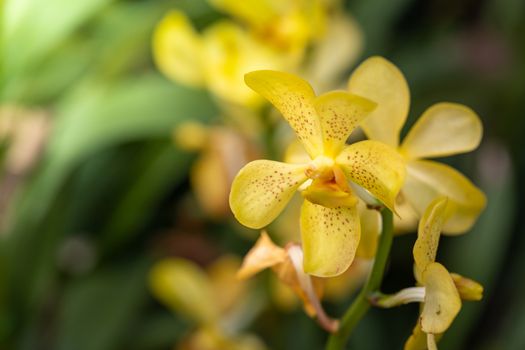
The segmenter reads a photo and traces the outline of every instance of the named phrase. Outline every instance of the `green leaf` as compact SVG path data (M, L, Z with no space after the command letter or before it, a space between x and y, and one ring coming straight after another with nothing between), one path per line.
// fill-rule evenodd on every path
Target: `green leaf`
M85 78L92 79L109 80L128 72L133 69L141 68L150 63L150 40L155 24L161 17L165 10L157 1L141 3L133 2L117 3L98 12L82 32L76 31L63 40L47 54L45 58L18 72L16 78L11 80L3 93L3 98L7 100L27 104L46 104L55 100L76 84L80 84Z
M133 339L128 339L124 348L128 350L137 350L170 349L175 345L180 338L187 334L188 330L188 323L168 312L168 310L163 310L163 312L159 312L151 315L144 315L137 326Z
M358 0L350 2L350 13L357 19L365 34L366 50L367 51L365 57L371 54L375 54L384 52L390 41L392 36L392 27L411 3L413 1L407 0Z
M2 59L5 73L15 78L18 74L45 57L50 51L88 19L111 2L112 0L71 1L67 0L48 0L44 2L37 0L5 0L3 6L3 21L1 22L0 39L2 46Z
M138 164L134 177L124 193L117 201L116 207L101 236L103 252L107 253L133 237L138 233L145 224L147 220L158 209L159 203L169 190L178 184L187 175L191 157L187 154L176 148L170 143L148 145L138 156Z
M0 305L13 306L16 318L23 320L23 315L45 297L45 290L56 275L56 252L65 232L64 227L46 227L47 219L50 214L64 216L67 212L51 209L68 179L81 162L86 161L90 155L129 141L156 138L168 139L173 128L182 121L191 118L206 120L215 115L214 105L205 93L193 91L176 86L155 74L148 74L110 84L92 83L75 92L57 108L57 119L51 141L41 166L13 204L15 208L12 227L8 228L1 250L1 259L5 272L0 278L0 289L7 289L0 301ZM66 222L69 217L62 217L59 222ZM15 306L10 298L16 298Z
M119 344L123 343L130 335L128 331L139 316L139 311L148 299L148 293L145 287L149 264L141 261L132 264L128 263L117 268L108 269L96 272L88 277L72 283L66 291L61 307L61 311L58 326L55 349L60 350L74 349L79 350L100 350L120 348Z
M189 90L173 84L156 74L147 74L142 76L131 78L114 83L90 83L73 92L57 109L57 118L47 151L44 156L43 167L35 180L27 190L19 209L20 214L29 216L31 220L38 221L45 212L57 191L75 166L94 153L121 143L150 138L169 137L173 129L182 121L190 119L197 120L208 120L217 114L215 106L207 94L201 91ZM35 196L40 199L34 202Z

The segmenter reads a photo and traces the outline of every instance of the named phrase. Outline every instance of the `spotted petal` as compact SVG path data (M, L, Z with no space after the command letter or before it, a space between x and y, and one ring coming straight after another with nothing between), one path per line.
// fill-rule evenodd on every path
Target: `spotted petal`
M320 119L323 135L323 143L325 155L330 156L335 156L344 146L347 139L356 126L377 106L374 102L359 96L340 91L332 91L315 98L314 105Z
M346 176L352 181L366 189L374 196L386 205L389 209L394 210L395 199L404 182L405 176L405 165L404 161L398 153L391 147L376 141L369 140L356 143L346 147L337 157L336 161L341 167Z
M257 160L247 164L244 168L242 168L233 181L230 194L230 206L234 215L243 225L256 229L264 227L274 220L284 208L297 189L306 179L305 171L307 165L297 165L265 160Z
M426 292L425 299L421 316L421 328L426 333L438 334L446 331L460 310L461 306L461 300L453 280L450 274L443 265L434 262L428 265L423 275Z
M171 11L160 21L155 30L153 37L153 56L159 69L168 77L178 82L192 86L201 86L204 82L203 68L201 63L202 49L202 40L192 26L188 18L183 12L177 11Z
M480 120L474 111L464 105L452 103L438 103L427 109L417 121L403 141L400 150L409 158L415 159L420 158L440 157L463 153L473 150L479 145L482 135L482 125Z
M375 102L379 105L361 125L367 136L371 139L381 141L393 147L397 147L399 143L399 133L406 120L408 114L410 97L408 85L403 75L396 66L387 60L381 57L371 57L358 66L351 76L348 83L349 91L357 95L362 96Z
M413 249L413 253L415 264L416 277L421 283L421 274L429 264L435 261L441 231L445 222L445 218L447 202L448 201L446 197L439 197L429 205L419 223L418 236Z
M317 276L324 277L329 277L341 274L349 267L353 260L360 240L360 228L359 217L356 206L329 208L309 202L305 200L302 207L301 214L301 232L304 255L304 269L306 273Z
M470 180L456 170L446 165L432 161L417 160L407 162L407 178L403 188L403 192L406 198L421 215L428 206L436 197L443 196L448 197L449 201L447 208L449 217L443 228L443 233L454 234L460 234L470 229L485 206L486 204L486 197Z
M262 70L249 73L245 75L245 81L248 86L268 100L280 111L300 139L309 155L313 158L323 153L322 142L322 135L320 122L313 104L315 93L309 84L302 79L294 75L288 73L266 70Z

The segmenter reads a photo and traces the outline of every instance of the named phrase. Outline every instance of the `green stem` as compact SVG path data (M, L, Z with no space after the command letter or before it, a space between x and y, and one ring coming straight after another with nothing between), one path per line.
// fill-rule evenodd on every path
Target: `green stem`
M370 307L369 298L370 294L379 290L383 277L385 268L392 244L393 238L393 217L392 213L389 209L385 208L381 211L382 221L382 232L380 237L376 255L372 270L366 283L354 301L347 310L342 318L338 332L330 336L325 349L328 350L342 350L355 327L366 313Z

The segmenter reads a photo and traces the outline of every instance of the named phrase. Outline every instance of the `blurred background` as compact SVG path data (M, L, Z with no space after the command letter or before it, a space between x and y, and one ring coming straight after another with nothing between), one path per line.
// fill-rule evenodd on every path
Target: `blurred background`
M328 335L302 311L300 303L267 272L243 284L234 280L235 270L259 233L242 227L230 215L226 201L231 177L251 158L281 158L290 133L273 112L236 85L243 72L267 65L296 72L310 79L318 91L343 86L353 68L369 55L383 55L403 70L412 91L410 116L404 132L427 107L438 101L465 103L479 114L485 127L482 145L475 152L443 160L463 172L488 195L488 206L470 233L457 237L443 237L439 258L451 270L479 281L485 286L484 301L466 304L440 344L443 349L525 349L525 226L522 220L525 170L525 2L518 0L358 0L321 2L319 25L316 12L304 22L283 20L269 29L252 18L249 10L233 8L230 1L182 0L6 0L1 2L0 61L0 349L152 350L161 349L321 349ZM418 315L417 304L389 310L371 310L358 327L347 348L355 349L401 349ZM383 289L390 293L413 284L411 249L416 235L407 233L396 238ZM328 314L340 316L351 301L358 277L333 287L325 304ZM283 243L298 233L293 208L269 229L276 242ZM169 257L178 270L170 284L163 279L159 262ZM164 41L172 32L189 34ZM246 30L256 34L253 42L245 38Z

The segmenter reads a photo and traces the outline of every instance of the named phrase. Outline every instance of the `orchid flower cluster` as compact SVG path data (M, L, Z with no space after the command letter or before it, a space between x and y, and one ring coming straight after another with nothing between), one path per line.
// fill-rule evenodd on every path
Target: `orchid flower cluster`
M303 301L306 312L317 319L318 323L332 334L327 349L340 349L361 315L352 310L366 310L368 306L390 307L412 302L422 303L421 314L413 333L405 345L406 349L436 349L436 342L451 324L461 307L461 300L480 300L483 288L477 282L449 272L444 266L435 261L440 234L458 235L470 230L486 204L485 196L470 180L450 166L426 159L453 155L473 150L479 145L482 134L482 126L478 116L468 107L453 103L438 103L425 110L401 143L398 137L408 116L410 97L407 81L397 67L382 57L371 57L361 64L350 77L347 91L331 91L317 96L308 82L292 74L268 70L254 71L245 75L245 82L253 90L274 105L294 131L302 147L294 146L292 154L285 163L272 160L256 160L245 165L234 179L230 194L230 208L239 222L252 229L263 229L277 218L297 191L304 197L300 214L301 243L288 243L284 248L276 246L265 232L247 255L238 274L240 278L246 278L265 268L272 268L282 282L289 285ZM370 211L382 217L381 225L372 225L379 240L372 255L374 264L362 292L344 317L339 321L326 316L319 301L324 281L345 272L353 263L361 241L362 232L369 231ZM408 206L419 219L418 235L414 248L415 275L416 285L392 295L381 294L379 290L392 240L393 212L402 220ZM347 145L347 140L358 126L369 139Z
M263 99L243 84L244 72L265 68L283 70L302 71L317 82L325 84L334 79L356 58L361 48L361 34L355 21L343 12L341 1L305 0L246 0L242 1L230 0L206 0L212 7L224 16L201 30L196 29L188 16L182 10L171 10L159 23L153 36L153 55L160 70L168 77L187 86L206 88L223 102L250 108L261 106Z

